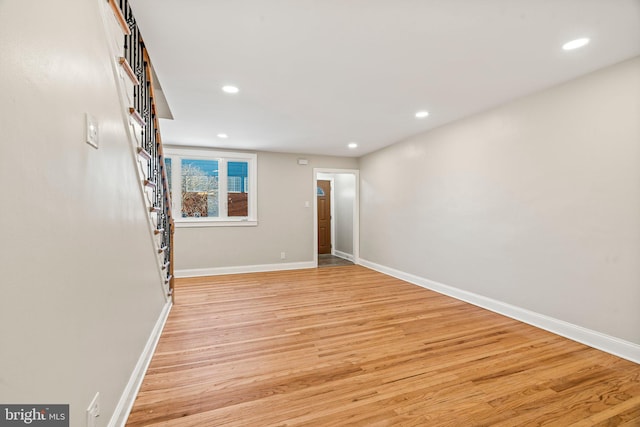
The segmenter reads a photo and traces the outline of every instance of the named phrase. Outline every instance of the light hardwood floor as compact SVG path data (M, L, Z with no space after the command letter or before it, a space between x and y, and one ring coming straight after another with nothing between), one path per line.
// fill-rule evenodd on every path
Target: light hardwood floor
M174 306L129 419L128 426L170 425L175 426L509 426L640 426L640 365L624 360L505 317L358 266L235 275L177 280Z

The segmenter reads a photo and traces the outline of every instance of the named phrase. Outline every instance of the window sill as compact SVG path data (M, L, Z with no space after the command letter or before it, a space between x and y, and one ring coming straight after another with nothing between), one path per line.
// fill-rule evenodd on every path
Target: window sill
M257 226L259 221L255 220L212 220L202 219L192 220L180 218L175 218L175 224L176 228L183 228L206 227L234 227Z

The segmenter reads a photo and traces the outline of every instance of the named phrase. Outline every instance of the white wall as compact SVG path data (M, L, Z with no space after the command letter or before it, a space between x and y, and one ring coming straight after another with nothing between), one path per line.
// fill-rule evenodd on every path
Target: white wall
M346 158L258 152L258 225L242 227L217 227L177 228L175 238L176 251L174 255L177 276L214 274L222 268L237 267L235 271L242 270L248 267L269 265L276 269L280 265L302 263L312 263L314 259L314 247L313 202L315 195L313 184L313 168L332 168L353 169L357 168L357 158ZM302 157L309 160L308 165L299 165L296 160ZM280 260L281 251L286 253L286 260ZM305 207L305 202L309 202L309 207Z
M335 224L336 233L335 240L335 250L351 256L354 256L353 245L353 241L354 199L356 195L356 182L355 175L351 174L334 174Z
M101 415L97 420L99 427L107 424L164 305L162 287L132 153L126 135L100 10L102 1L68 0L57 2L24 0L0 2L0 177L0 223L3 227L0 250L1 291L0 319L0 403L71 404L71 426L85 425L85 411L96 391L101 393ZM84 112L92 113L100 123L100 147L98 151L84 142Z
M404 141L361 159L361 259L517 306L640 345L640 106L640 58L636 58Z

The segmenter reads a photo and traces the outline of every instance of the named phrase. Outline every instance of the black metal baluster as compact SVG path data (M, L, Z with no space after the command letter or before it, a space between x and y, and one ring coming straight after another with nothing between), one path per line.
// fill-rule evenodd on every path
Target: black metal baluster
M133 87L133 108L143 121L141 128L141 146L150 156L147 167L147 180L154 182L152 203L157 212L157 227L161 232L162 247L167 248L164 252L163 261L166 268L165 279L170 282L172 268L169 264L171 260L172 228L171 211L168 182L164 179L166 175L159 130L156 126L156 114L154 110L154 101L152 97L151 66L145 59L145 47L131 9L127 0L119 0L119 4L131 33L124 38L124 56L131 67L138 80L139 84Z

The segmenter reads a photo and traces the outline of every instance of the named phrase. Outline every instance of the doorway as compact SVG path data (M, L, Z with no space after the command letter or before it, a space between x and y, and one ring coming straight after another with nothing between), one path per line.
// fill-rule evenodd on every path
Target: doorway
M331 254L332 246L332 226L331 221L332 217L331 204L331 194L332 180L317 180L317 191L316 195L317 207L317 240L318 238L317 250L318 254Z
M328 169L314 168L314 259L317 267L320 256L324 262L327 257L337 257L357 264L359 255L359 171L348 169Z

